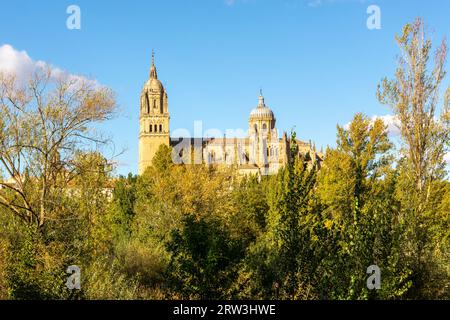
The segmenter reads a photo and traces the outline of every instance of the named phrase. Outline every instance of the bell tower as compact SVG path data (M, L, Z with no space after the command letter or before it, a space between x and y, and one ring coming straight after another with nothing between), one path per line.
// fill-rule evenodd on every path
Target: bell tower
M167 93L161 82L158 79L157 72L154 61L154 52L152 52L152 62L148 81L144 85L141 95L140 102L140 114L139 121L140 125L139 138L139 150L138 173L142 174L147 167L151 166L153 157L161 144L170 145L170 133L169 122L170 118L168 108L168 100Z
M273 156L272 143L277 143L278 139L275 127L276 119L271 109L265 104L264 97L261 89L260 91L259 101L256 108L251 111L249 119L249 124L250 152L250 160L260 168L265 167L269 164L270 158L268 157Z

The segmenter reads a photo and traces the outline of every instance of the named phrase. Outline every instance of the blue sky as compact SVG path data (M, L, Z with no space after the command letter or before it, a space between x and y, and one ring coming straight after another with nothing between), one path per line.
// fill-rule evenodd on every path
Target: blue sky
M168 90L172 129L183 128L193 131L194 120L202 120L204 129L216 128L221 130L247 128L248 113L256 105L260 87L262 87L267 104L276 113L278 129L289 131L295 126L299 138L306 141L313 140L318 147L335 144L336 124L346 124L359 110L370 116L390 114L390 110L378 103L375 95L377 85L384 76L393 77L398 51L394 38L404 24L421 15L434 33L435 42L440 41L444 35L450 35L450 0L417 1L413 0L366 1L362 0L226 0L81 1L27 1L12 1L2 1L0 8L0 45L9 44L16 50L25 51L33 60L41 60L74 74L89 76L110 87L117 93L120 115L114 120L101 126L101 130L112 136L117 149L125 147L126 151L119 159L118 173L137 172L139 99L142 86L148 77L152 47L156 52L156 62L159 77ZM367 7L373 3L381 8L381 30L370 30L366 27ZM67 7L72 4L78 5L81 10L81 30L66 29ZM450 85L448 77L445 84Z

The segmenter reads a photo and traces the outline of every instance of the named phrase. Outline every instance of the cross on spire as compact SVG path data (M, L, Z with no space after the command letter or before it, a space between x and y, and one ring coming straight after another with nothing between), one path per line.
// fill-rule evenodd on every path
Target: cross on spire
M152 63L150 71L150 78L152 78L157 79L157 75L156 68L154 63L154 59L155 53L153 48L152 50Z
M258 106L259 108L264 107L265 107L264 99L262 91L262 88L260 88L260 93Z

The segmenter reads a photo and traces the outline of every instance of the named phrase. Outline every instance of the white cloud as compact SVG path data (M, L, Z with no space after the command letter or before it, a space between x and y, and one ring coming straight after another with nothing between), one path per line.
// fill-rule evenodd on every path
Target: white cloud
M30 79L33 73L39 69L50 68L53 78L66 77L77 82L87 81L94 85L98 85L97 81L88 79L82 76L71 74L59 68L53 66L41 60L34 60L28 55L26 51L20 51L8 44L0 45L0 71L8 74L15 75L18 82L23 83Z
M25 51L20 51L16 50L10 45L8 44L0 46L0 71L11 74L16 74L17 78L22 80L27 77L39 66L45 65L45 63L38 61L33 61L28 55Z
M450 165L450 152L448 152L444 157L444 161L448 164Z
M400 135L400 122L395 115L385 115L379 116L375 115L371 117L372 124L376 119L381 119L387 127L388 132L388 136L395 137ZM348 123L344 125L344 129L348 130L350 126L350 122L348 122Z
M399 136L401 132L400 131L400 122L398 118L396 116L392 115L383 115L381 116L372 116L371 120L372 120L373 123L376 119L381 119L387 127L389 136L394 137Z
M377 119L382 119L385 125L387 125L388 133L390 137L398 137L400 134L400 122L396 116L387 114L389 115L375 116L377 115L375 115L371 117L371 121L373 122ZM450 165L450 152L448 152L444 157L444 161L449 165ZM347 130L349 129L350 122L343 127Z

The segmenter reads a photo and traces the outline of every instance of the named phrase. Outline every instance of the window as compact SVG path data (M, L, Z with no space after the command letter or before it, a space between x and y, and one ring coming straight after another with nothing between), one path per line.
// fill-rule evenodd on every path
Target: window
M262 127L262 128L264 131L267 130L267 125L264 123Z
M162 125L160 123L159 128L159 132L162 132Z
M156 105L156 99L154 99L153 102L153 108L154 108L158 107Z
M152 129L153 127L151 123L149 127L149 132L152 132Z
M254 131L257 132L258 132L258 128L257 124L254 124Z
M154 132L157 132L157 125L155 123L154 128Z

